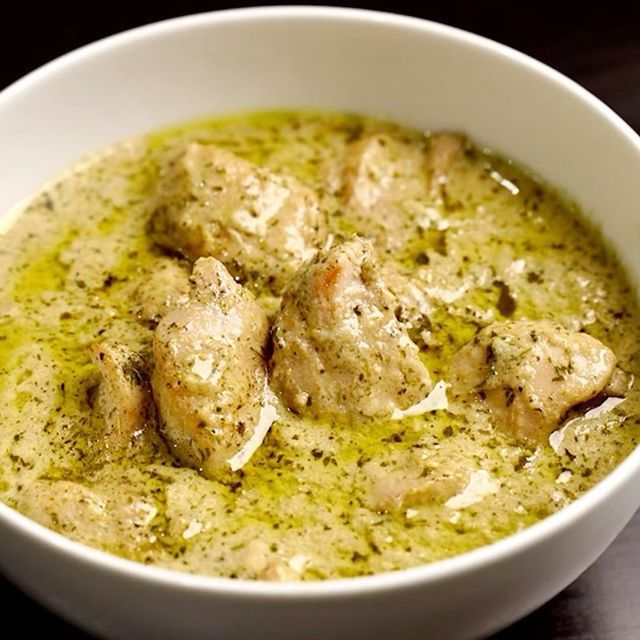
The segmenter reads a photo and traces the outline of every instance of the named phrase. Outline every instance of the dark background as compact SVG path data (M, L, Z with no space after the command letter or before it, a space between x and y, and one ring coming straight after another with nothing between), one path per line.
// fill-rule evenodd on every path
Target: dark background
M402 2L359 6L419 16L463 28L512 46L554 67L580 83L612 107L636 130L640 131L640 2L549 2L545 0L529 3L484 0L440 2ZM495 636L493 640L640 640L640 512L617 540L593 567L553 600L527 618ZM90 2L71 7L71 3L12 3L10 11L3 9L0 29L0 89L51 59L89 42L135 26L171 17L215 9L251 5L240 3L169 2L137 5L132 1L127 5L113 1L104 3ZM49 637L75 639L88 638L33 603L0 577L0 608L20 625L20 634L29 637L45 631Z

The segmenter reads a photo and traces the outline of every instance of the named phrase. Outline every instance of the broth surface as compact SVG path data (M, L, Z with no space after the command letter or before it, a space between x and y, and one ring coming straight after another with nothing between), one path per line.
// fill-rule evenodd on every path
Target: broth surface
M216 482L178 463L164 446L141 456L115 456L105 449L100 419L92 408L99 376L88 347L97 340L116 341L143 353L150 351L154 327L140 321L135 289L155 260L165 255L148 232L159 167L186 141L214 144L272 170L293 176L316 192L334 245L350 238L356 229L344 214L339 190L332 187L332 176L350 144L371 134L386 133L421 149L428 147L430 135L359 116L285 112L242 115L195 124L121 142L71 169L64 177L35 196L1 240L0 262L0 500L69 537L134 560L188 572L242 578L309 580L364 575L419 565L462 553L519 531L562 508L600 480L634 449L640 438L640 394L635 380L620 405L600 412L579 405L564 418L563 446L557 436L535 444L516 442L481 404L449 395L448 408L405 419L341 423L299 416L280 406L279 417L250 461L230 479ZM428 320L412 334L434 381L451 381L450 358L484 327L500 320L551 319L573 330L584 330L614 351L620 368L637 379L640 317L635 295L624 270L574 205L510 161L469 143L449 168L443 205L432 208L430 227L416 228L403 246L378 250L380 261L412 276L430 296ZM424 460L429 473L464 469L470 478L461 492L408 502L397 509L374 509L370 501L371 484L380 474L401 471L408 458ZM279 301L261 280L249 277L246 285L270 315L276 312Z

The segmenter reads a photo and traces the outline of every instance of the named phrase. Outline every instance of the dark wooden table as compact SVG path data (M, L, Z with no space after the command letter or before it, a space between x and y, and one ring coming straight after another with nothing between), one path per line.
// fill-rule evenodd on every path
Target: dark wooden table
M400 2L365 6L425 17L473 31L513 46L551 65L582 84L606 102L640 132L640 5L629 2L567 3L542 0L533 3L475 0L471 2L421 3L422 9L416 9L413 3ZM495 636L492 640L640 640L640 516L639 512L616 541L590 569L562 593L528 617ZM0 40L0 88L50 59L97 38L145 23L169 17L236 5L199 2L162 3L158 6L142 3L119 4L113 0L106 3L85 3L74 9L61 3L46 3L45 8L29 3L13 3L10 14L4 13L2 24L3 36ZM45 629L48 637L78 639L88 637L44 610L0 577L0 603L3 611L10 613L10 619L18 622L22 637L38 636Z

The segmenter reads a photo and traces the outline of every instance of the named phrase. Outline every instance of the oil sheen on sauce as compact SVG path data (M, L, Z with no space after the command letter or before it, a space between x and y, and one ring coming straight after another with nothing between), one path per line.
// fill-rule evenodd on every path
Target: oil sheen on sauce
M89 344L99 339L117 340L141 352L149 351L153 329L138 320L134 285L161 251L149 237L150 198L160 163L176 145L192 140L220 145L249 160L292 175L317 191L336 242L352 233L327 178L350 142L369 132L389 132L421 147L430 135L364 117L300 112L241 115L194 124L119 143L72 169L33 198L2 239L0 253L0 500L71 538L144 563L195 573L241 578L312 580L372 574L433 562L484 545L525 528L568 504L608 473L636 446L640 437L639 394L635 382L623 403L598 415L575 414L571 447L513 444L482 408L450 402L448 409L401 420L336 426L323 420L305 420L285 410L251 460L229 483L210 480L179 464L162 448L146 459L119 458L105 451L90 407L99 375L89 356ZM471 144L452 166L436 224L384 258L412 271L429 290L435 308L418 332L424 339L421 353L435 380L448 380L448 359L482 327L495 320L552 318L571 328L584 329L615 351L620 367L637 378L640 317L635 297L623 268L574 205L513 163ZM425 469L454 474L460 466L470 469L472 481L453 498L436 495L394 511L380 512L367 507L372 473L399 470L409 453L425 461ZM278 307L269 293L254 285L252 290L266 310Z

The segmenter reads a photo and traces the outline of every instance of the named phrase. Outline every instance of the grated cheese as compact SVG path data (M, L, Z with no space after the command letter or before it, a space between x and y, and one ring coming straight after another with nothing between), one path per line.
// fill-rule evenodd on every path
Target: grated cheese
M444 505L448 508L457 510L466 508L475 504L483 500L486 496L497 493L500 487L500 483L492 478L487 471L480 469L471 473L468 483L462 492L449 499Z
M425 413L440 410L447 409L449 405L446 393L446 389L451 385L441 379L433 388L426 398L414 405L404 410L395 409L391 415L391 419L396 420L421 415Z
M259 417L258 422L252 435L239 451L227 461L232 471L236 471L244 467L262 443L266 435L273 423L277 420L278 416L276 405L276 397L266 384L265 386L264 400Z

